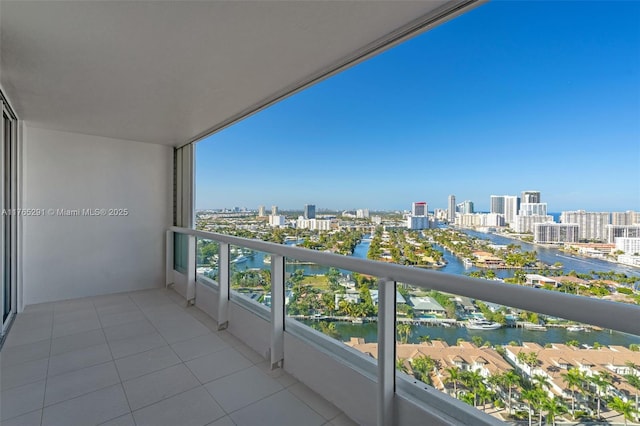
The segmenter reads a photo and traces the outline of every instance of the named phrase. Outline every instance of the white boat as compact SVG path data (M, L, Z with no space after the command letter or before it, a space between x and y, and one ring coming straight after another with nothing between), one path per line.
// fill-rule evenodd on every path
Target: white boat
M473 330L493 330L501 328L503 326L499 323L495 322L491 322L484 319L471 319L466 324L466 328Z
M464 258L463 261L464 266L467 267L471 267L473 266L473 262L468 258Z
M249 259L246 257L241 255L241 256L238 257L232 260L230 263L242 263L247 261Z
M565 329L569 332L581 332L586 330L584 327L580 326L570 326Z
M354 324L363 324L363 319L361 318L356 318L351 321Z
M544 326L539 324L530 323L526 323L525 322L524 327L526 330L535 331L545 331L548 329Z

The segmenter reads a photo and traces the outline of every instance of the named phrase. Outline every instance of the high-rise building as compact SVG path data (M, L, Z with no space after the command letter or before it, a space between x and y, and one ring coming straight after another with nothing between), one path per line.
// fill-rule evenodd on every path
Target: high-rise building
M607 212L587 212L583 210L573 211L562 212L560 218L560 223L575 223L579 225L579 240L590 240L605 241L607 238L606 226L610 224L611 219L611 214Z
M632 238L618 237L615 238L616 250L622 251L626 254L640 254L640 238Z
M272 205L271 210L271 215L274 216L278 215L278 207L276 205Z
M490 200L490 213L504 214L505 212L505 196L503 196L491 195Z
M264 217L265 215L265 207L264 205L260 205L258 208L258 216L260 217Z
M640 224L640 213L632 211L628 211L624 212L611 212L611 225L629 225Z
M428 216L420 216L408 215L406 221L407 219L407 228L413 230L429 229L430 225Z
M534 225L534 243L540 243L553 244L571 242L578 242L579 238L578 235L579 226L578 224L552 223L538 223Z
M541 195L539 191L523 191L521 194L521 202L524 203L540 203L541 201Z
M455 222L456 212L456 200L455 195L449 195L448 200L447 218L450 223L451 223Z
M520 203L519 215L524 216L547 216L547 203L528 203L524 201Z
M304 218L307 219L315 219L316 216L315 205L309 204L305 204L304 207Z
M466 200L463 203L463 210L462 210L464 214L473 214L474 212L474 204L472 201Z
M514 223L517 215L519 211L520 203L520 198L516 196L504 196L504 208L505 222L510 225Z
M553 217L549 215L517 215L514 224L514 231L518 233L533 233L535 224L540 223L550 223L554 222Z
M640 238L640 224L636 225L608 225L605 227L607 235L607 243L615 243L616 238L620 237L627 238Z
M428 207L426 202L415 202L413 203L412 204L412 211L411 215L414 216L427 216L428 212Z
M429 226L428 211L428 206L426 202L422 201L423 202L413 202L412 205L411 214L406 217L407 223L407 228L413 230L428 229L430 225Z
M356 212L356 218L369 218L369 209L358 209Z

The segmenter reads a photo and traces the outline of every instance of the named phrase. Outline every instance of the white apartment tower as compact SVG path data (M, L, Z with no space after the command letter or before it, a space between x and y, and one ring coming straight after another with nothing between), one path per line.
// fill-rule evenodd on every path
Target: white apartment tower
M274 205L272 205L271 210L271 215L274 216L278 215L278 206Z
M547 216L547 203L531 203L521 202L519 210L519 215L524 216Z
M504 208L505 222L510 225L514 223L519 210L520 198L517 196L504 196Z
M604 241L607 239L606 226L610 224L611 215L607 212L587 212L583 210L575 211L562 212L560 218L560 223L575 223L579 225L579 240L591 240Z
M629 225L640 224L640 213L632 211L628 211L624 212L611 212L611 225Z
M578 224L560 223L539 223L534 225L534 243L554 244L574 242L578 242L578 234L579 226Z

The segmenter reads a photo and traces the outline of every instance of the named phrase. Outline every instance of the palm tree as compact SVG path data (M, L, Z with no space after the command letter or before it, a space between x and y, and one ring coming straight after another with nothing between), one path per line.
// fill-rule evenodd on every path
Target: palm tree
M589 381L596 387L597 409L597 417L600 418L601 410L601 399L604 393L610 384L611 376L608 372L603 371L600 374L589 377Z
M408 343L408 340L411 333L411 326L410 324L406 324L402 323L404 324L398 324L396 328L397 328L397 331L400 342L404 344Z
M473 396L473 407L477 406L477 400L476 400L478 392L479 387L483 384L483 378L478 371L465 371L462 375L462 379L466 387L472 390Z
M536 405L540 395L540 390L535 388L527 389L522 392L521 395L522 400L526 402L528 407L529 422L529 426L532 426L532 407Z
M561 374L563 381L567 384L570 389L572 393L572 407L571 411L573 420L575 420L575 399L576 401L575 392L575 388L579 386L583 382L585 377L583 373L579 369L575 368L570 368L567 372Z
M629 374L624 376L627 381L631 386L635 388L635 405L637 411L640 407L638 404L639 402L640 380L640 377L636 375Z
M415 377L425 383L431 384L431 380L430 373L434 368L436 364L435 360L429 356L422 356L414 358L411 362L411 366Z
M396 369L401 371L406 374L409 374L409 371L405 363L406 359L402 358L398 358L396 361Z
M544 375L537 374L532 377L532 383L539 388L544 391L550 387L550 385L549 378L545 375Z
M453 366L445 370L448 375L444 380L445 383L448 383L452 382L454 386L454 397L458 399L458 391L457 386L462 377L462 373L459 367Z
M614 397L609 404L612 409L618 412L624 416L624 421L626 426L628 420L633 420L633 414L637 412L637 411L633 406L632 402L628 401L626 402L622 400L622 399L618 397Z
M520 383L520 376L512 370L509 370L501 375L501 384L507 388L508 392L508 401L507 399L508 414L511 415L512 401L512 388Z
M481 384L478 389L477 392L479 399L482 403L483 411L486 411L486 404L487 400L491 400L492 396L493 398L494 393L483 384Z
M423 335L419 337L420 342L426 343L430 343L432 340L430 336L431 335Z
M562 400L554 396L553 398L546 398L543 404L543 408L547 411L547 419L546 417L547 423L551 421L552 426L555 426L555 420L556 416L566 412L567 410L566 406L563 404Z

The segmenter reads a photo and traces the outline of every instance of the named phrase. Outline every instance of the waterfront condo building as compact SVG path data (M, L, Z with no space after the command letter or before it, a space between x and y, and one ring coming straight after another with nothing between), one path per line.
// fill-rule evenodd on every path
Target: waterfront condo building
M579 224L551 223L536 223L534 226L534 242L544 244L558 244L574 242L578 242Z
M517 215L514 225L514 231L518 233L533 233L535 224L542 223L550 223L554 222L553 217L549 215Z
M611 225L627 225L640 224L640 212L630 211L624 212L611 212Z
M608 212L589 212L582 210L576 211L565 211L561 213L560 220L561 223L575 223L579 225L579 240L596 241L606 241L607 237L606 230L606 226L610 224L611 218L611 214Z
M640 255L640 237L631 238L625 237L616 237L615 240L615 245L616 245L615 249L624 252L624 254Z
M509 226L513 226L520 207L520 198L517 196L504 196L504 209L505 221Z
M617 238L621 237L624 238L640 238L640 224L635 225L606 225L606 241L609 243L615 243Z

